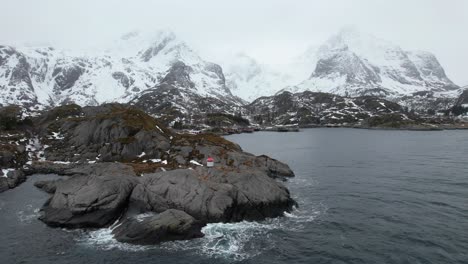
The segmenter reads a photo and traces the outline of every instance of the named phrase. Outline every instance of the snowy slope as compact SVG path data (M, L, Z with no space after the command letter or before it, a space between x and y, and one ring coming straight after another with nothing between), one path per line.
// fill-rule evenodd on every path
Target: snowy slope
M17 48L0 46L0 105L13 104L20 104L30 106L52 106L72 102L82 105L95 105L107 102L127 102L139 95L144 91L159 85L174 63L181 62L187 66L191 86L178 88L188 89L200 96L210 96L224 100L240 102L238 98L234 97L226 86L222 70L219 65L205 61L183 41L177 38L174 33L166 31L160 31L149 33L133 32L125 35L106 49L89 51L78 54L74 52L57 50L50 48Z
M289 86L283 90L297 92L306 90L327 92L350 96L373 95L389 97L389 98L403 96L423 91L432 91L437 96L455 96L459 93L458 88L445 74L444 70L433 54L426 52L412 52L403 50L398 46L388 41L380 39L368 34L364 34L353 28L347 28L332 37L318 49L316 67L311 70L311 77L297 85Z
M222 64L225 70L227 84L233 94L249 102L250 102L261 96L269 96L273 95L283 88L292 84L297 84L310 76L311 72L310 68L314 68L317 60L316 55L317 47L311 47L301 54L282 64L270 65L262 64L250 56L244 53L239 53L227 60Z
M261 96L265 96L272 95L285 86L297 81L294 77L288 74L274 70L266 65L259 64L254 58L242 53L233 57L225 64L226 78L227 85L233 94L247 101L252 101Z

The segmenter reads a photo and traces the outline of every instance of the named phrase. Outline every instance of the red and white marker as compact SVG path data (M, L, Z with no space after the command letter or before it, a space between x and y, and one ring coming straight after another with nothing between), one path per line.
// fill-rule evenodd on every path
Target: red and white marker
M210 157L208 157L207 160L207 167L213 167L214 165L214 159Z

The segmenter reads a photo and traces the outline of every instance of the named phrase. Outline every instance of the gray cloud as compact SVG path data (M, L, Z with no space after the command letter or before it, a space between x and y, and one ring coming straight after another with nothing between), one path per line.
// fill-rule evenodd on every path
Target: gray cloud
M213 61L220 61L225 54L243 51L265 63L280 63L290 57L298 55L311 45L318 45L345 25L355 25L362 30L392 41L406 49L426 50L435 53L445 68L449 76L457 83L463 85L468 84L468 33L468 1L458 0L354 0L324 0L320 1L302 0L247 0L225 1L217 0L189 1L175 0L161 1L139 0L126 1L116 0L80 0L75 1L53 0L17 0L13 1L1 0L2 14L0 18L0 42L6 44L28 43L33 45L48 44L61 47L74 48L101 46L125 32L137 29L148 30L166 28L171 29L188 42L204 56Z

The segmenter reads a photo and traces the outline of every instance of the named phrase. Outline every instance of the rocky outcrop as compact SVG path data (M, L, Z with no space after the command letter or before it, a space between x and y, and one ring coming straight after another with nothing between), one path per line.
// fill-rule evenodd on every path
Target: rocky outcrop
M247 170L239 171L230 169L226 167L209 169L201 168L194 170L176 170L145 175L142 180L135 188L130 198L132 207L139 208L141 212L149 211L162 212L168 209L174 209L183 210L198 219L207 222L228 222L246 220L257 220L269 217L276 217L281 215L286 211L290 211L295 203L291 198L287 189L281 184L275 181L262 171L258 170Z
M180 165L185 166L190 165L189 161L195 161L202 164L208 157L212 157L217 164L224 166L241 170L249 170L254 169L264 171L269 177L276 178L292 177L295 175L288 165L264 155L260 156L256 156L249 153L243 152L240 146L222 138L212 134L200 134L198 135L179 135L174 138L170 158Z
M0 193L9 189L11 189L17 186L26 180L26 177L24 173L20 170L3 170L5 171L0 171Z
M246 220L257 220L280 216L286 211L291 211L296 203L282 183L275 180L295 176L287 165L266 156L256 156L242 151L240 146L214 134L187 135L174 133L152 117L137 109L117 104L108 104L96 107L82 107L72 104L51 109L32 119L31 134L21 140L28 142L24 154L27 162L19 164L18 170L4 169L8 174L0 178L0 191L12 188L25 179L25 174L30 175L40 173L67 176L59 180L36 182L35 186L52 195L42 208L40 219L49 226L71 228L98 228L108 226L123 216L130 216L135 213L159 214L148 218L126 218L114 233L118 240L133 243L157 243L168 240L193 238L201 235L200 230L203 224L215 222L234 222ZM217 167L209 168L202 165L208 157L214 158ZM17 142L9 143L20 147Z
M116 163L105 163L101 164L89 165L85 168L87 176L78 175L56 183L56 189L54 194L50 200L45 204L42 210L42 215L40 219L50 226L75 228L84 227L102 227L107 225L114 221L121 215L122 211L126 206L129 197L133 188L137 183L137 179L131 167Z
M200 231L204 224L183 211L170 209L156 215L141 217L135 217L126 219L116 228L112 232L117 241L135 244L155 244L166 241L180 240L184 240L202 237L205 235Z
M159 159L170 147L169 131L156 120L139 110L116 104L110 104L102 106L81 108L77 105L70 105L59 107L43 115L38 122L41 128L41 141L49 146L45 151L46 160L71 162L120 161L130 161L135 160L144 153L145 158L154 159Z

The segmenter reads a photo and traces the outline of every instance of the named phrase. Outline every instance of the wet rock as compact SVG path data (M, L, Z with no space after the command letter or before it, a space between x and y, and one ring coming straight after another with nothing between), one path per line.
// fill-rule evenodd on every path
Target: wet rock
M255 159L255 164L256 166L264 168L267 172L269 176L274 178L289 177L295 177L294 173L288 165L275 159L269 157L265 155L260 155L262 156L257 156Z
M170 209L156 215L149 216L142 218L128 218L112 232L116 240L128 243L145 245L150 244L156 244L165 241L184 240L203 237L205 235L200 231L203 226L202 222L198 221L194 218L183 211Z
M290 211L295 204L286 188L280 183L269 177L264 171L255 169L239 171L226 168L210 168L200 167L195 170L176 170L145 175L142 180L135 188L130 199L132 207L139 208L141 212L149 211L160 212L170 209L182 210L200 220L207 222L224 222L248 220L259 220L268 217L274 217L283 215L284 211Z
M0 171L0 192L1 192L14 188L26 180L26 177L24 173L20 170L10 170L4 176L4 172Z
M120 216L126 204L132 190L138 180L135 175L131 167L122 164L114 163L102 163L87 167L80 172L86 175L77 175L63 181L57 182L55 192L51 199L43 206L41 220L50 226L75 228L86 227L102 227L109 224ZM75 170L82 170L80 167Z

